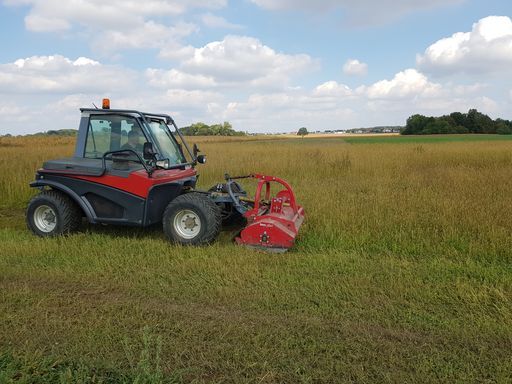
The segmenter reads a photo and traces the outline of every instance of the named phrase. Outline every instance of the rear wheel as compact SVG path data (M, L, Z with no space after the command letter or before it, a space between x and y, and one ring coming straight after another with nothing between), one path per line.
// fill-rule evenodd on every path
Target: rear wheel
M220 232L221 228L222 219L220 211L216 204L206 195L198 193L188 193L179 196L169 203L163 215L163 230L168 239L173 242L185 245L199 245L208 244L214 241Z
M26 214L27 225L30 230L35 234L42 237L47 237L70 233L76 231L80 226L82 217L81 210L72 199L62 192L52 190L42 192L33 198L29 203Z

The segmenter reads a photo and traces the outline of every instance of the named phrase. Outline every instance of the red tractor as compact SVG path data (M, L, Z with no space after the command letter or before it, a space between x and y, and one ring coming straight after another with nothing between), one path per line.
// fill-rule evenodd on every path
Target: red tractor
M198 154L197 145L190 149L170 115L147 113L131 110L111 109L106 98L101 109L82 108L74 157L47 161L37 172L31 187L39 188L41 192L30 201L27 211L27 225L35 234L44 237L70 233L78 229L84 217L91 223L137 226L144 227L162 222L164 233L174 243L196 245L209 244L217 238L223 223L238 223L244 226L235 240L239 244L276 252L285 251L293 245L304 216L304 210L297 203L290 185L279 178L257 174L238 177L225 176L226 181L205 192L195 188L198 175L195 169L196 163L206 163L206 157ZM258 180L254 199L250 199L237 180L241 178L253 178ZM271 184L278 184L281 188L276 195L271 195Z

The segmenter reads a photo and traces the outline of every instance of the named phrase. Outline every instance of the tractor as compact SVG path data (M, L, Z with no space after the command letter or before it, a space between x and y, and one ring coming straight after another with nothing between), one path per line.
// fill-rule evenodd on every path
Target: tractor
M237 244L273 252L283 252L292 247L304 217L304 210L297 202L291 186L279 177L256 174L232 177L226 174L224 181L205 191L196 189L197 176L196 165L206 163L206 155L199 155L197 144L190 148L172 117L166 114L145 113L136 110L110 109L110 101L104 98L102 108L81 108L81 118L73 157L46 161L36 173L35 180L29 185L41 191L28 204L26 218L29 229L38 236L48 237L72 233L79 229L84 217L90 224L119 225L145 227L161 223L166 237L172 242L184 245L203 245L212 243L218 236L223 225L239 225L240 230L235 238ZM257 182L254 198L249 198L239 181L250 178ZM279 191L273 195L271 190L272 185L279 185Z

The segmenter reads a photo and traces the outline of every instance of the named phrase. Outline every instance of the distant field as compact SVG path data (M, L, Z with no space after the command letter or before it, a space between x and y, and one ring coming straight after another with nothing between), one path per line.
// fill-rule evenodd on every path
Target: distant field
M0 140L0 383L153 382L305 383L338 382L377 383L512 383L512 140L506 136L491 136L351 137L343 135L330 138L193 138L208 156L208 164L199 167L201 189L220 181L225 171L239 175L256 171L283 177L292 184L307 215L295 248L284 255L263 254L232 245L232 232L224 232L218 242L208 248L185 248L167 244L158 226L149 230L84 226L80 233L67 237L44 240L33 237L24 227L24 207L34 192L27 187L43 160L72 154L72 138L16 138Z
M464 134L462 135L408 135L404 136L396 135L383 136L379 135L353 137L349 136L343 136L344 140L352 144L363 144L384 143L388 144L393 143L440 143L447 142L496 141L512 140L512 135L473 134Z

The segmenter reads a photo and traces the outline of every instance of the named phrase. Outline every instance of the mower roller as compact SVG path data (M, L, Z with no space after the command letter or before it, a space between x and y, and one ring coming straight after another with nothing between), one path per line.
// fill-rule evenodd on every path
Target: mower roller
M240 245L272 252L283 252L292 247L304 218L304 210L297 202L291 186L285 181L277 177L259 174L231 177L226 174L224 183L218 184L206 191L195 189L198 176L195 166L207 162L205 157L194 144L192 151L170 115L140 112L135 110L111 109L109 99L104 99L102 109L81 108L81 116L74 156L45 162L30 186L40 190L27 207L27 225L38 236L47 237L70 233L78 229L84 216L91 224L126 225L144 227L162 223L164 233L170 241L184 245L205 245L216 240L223 225L241 227L234 241ZM257 182L254 198L250 198L240 183L241 179L252 179ZM275 186L279 187L275 194L271 188Z

